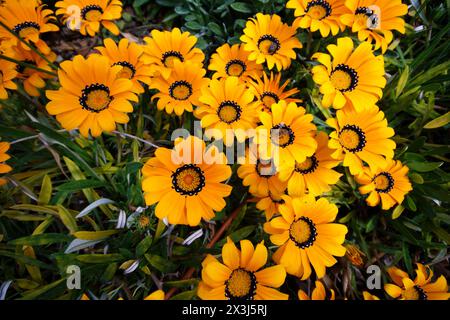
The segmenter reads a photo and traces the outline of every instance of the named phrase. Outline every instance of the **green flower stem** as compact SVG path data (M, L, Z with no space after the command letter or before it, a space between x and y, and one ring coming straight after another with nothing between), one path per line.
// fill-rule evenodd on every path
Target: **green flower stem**
M51 71L45 70L23 61L19 61L15 59L0 54L0 59L15 63L26 68L28 68L36 70L40 72L45 73L56 77L59 76L55 73Z

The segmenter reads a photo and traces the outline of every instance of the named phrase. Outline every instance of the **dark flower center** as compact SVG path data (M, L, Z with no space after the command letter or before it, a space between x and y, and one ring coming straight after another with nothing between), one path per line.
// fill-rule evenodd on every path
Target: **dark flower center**
M267 54L272 55L276 53L281 47L280 42L277 38L269 34L268 34L261 36L258 42L258 47L263 54Z
M387 172L381 172L381 173L377 175L373 178L373 182L374 182L376 187L376 191L380 193L388 193L393 189L395 182L395 181L391 174Z
M173 68L174 66L174 61L177 60L181 62L184 62L184 58L182 54L180 52L176 51L169 51L164 53L161 60L164 65L168 68Z
M236 102L232 101L225 101L220 104L220 105L217 111L217 114L220 120L225 123L230 124L239 120L241 116L242 112L241 108Z
M172 187L177 192L182 195L187 196L193 196L198 194L202 190L205 185L205 177L203 172L200 168L193 164L188 164L178 168L172 175Z
M236 60L232 60L227 63L225 68L226 72L229 76L233 76L240 77L246 70L246 65L243 61L235 59Z
M303 175L312 173L318 168L319 162L314 154L312 157L307 157L305 161L301 163L296 163L295 167L295 171L300 173L303 174Z
M186 81L182 80L181 81L177 81L173 83L172 84L169 88L169 93L172 98L176 100L183 101L187 100L191 96L193 91L192 89L192 85Z
M82 105L83 109L96 113L98 113L107 108L113 99L110 95L110 90L106 85L96 83L85 87L82 91L81 97L79 99L80 104Z
M280 124L273 127L272 126L271 133L271 138L272 142L280 147L284 148L290 145L294 142L295 138L295 134L294 133L290 127L284 124Z
M305 12L312 18L317 20L321 20L331 15L332 11L331 5L326 1L324 0L317 0L313 1L309 1L306 8Z
M315 225L312 220L304 216L302 216L293 222L290 227L289 232L289 236L292 241L299 247L303 249L307 248L313 245L315 241L318 234Z
M233 300L253 300L256 293L256 288L257 282L254 273L241 268L233 270L229 278L225 283L225 295L228 299Z
M330 76L330 80L336 89L342 92L347 92L352 91L358 86L359 77L356 71L352 68L344 64L340 64L333 69Z
M122 70L117 74L118 78L132 79L135 75L136 73L136 69L133 64L130 63L126 61L121 61L113 64L113 66L118 65L122 66Z
M339 133L339 141L342 147L350 152L354 153L362 151L366 144L366 137L364 133L361 128L355 125L345 125Z

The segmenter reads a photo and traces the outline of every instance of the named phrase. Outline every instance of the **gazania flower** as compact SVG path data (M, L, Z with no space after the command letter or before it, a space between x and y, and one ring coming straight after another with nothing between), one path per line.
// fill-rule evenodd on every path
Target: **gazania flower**
M95 47L103 56L109 57L112 66L118 65L122 67L122 69L118 76L120 78L130 79L133 83L133 92L143 93L144 89L140 83L140 82L150 85L150 68L144 64L141 58L143 53L143 47L124 38L120 40L118 45L111 39L109 38L104 40L104 47Z
M410 279L407 273L395 267L392 267L387 270L394 284L385 284L384 289L392 298L403 300L446 300L450 299L450 294L448 291L447 279L442 275L433 282L433 273L429 266L425 266L417 262L416 277L413 281Z
M363 161L367 163L374 171L377 168L384 167L386 163L385 156L388 160L393 158L396 145L394 141L390 139L395 134L393 129L389 127L383 112L376 107L370 107L361 112L342 110L337 111L336 118L327 120L327 124L336 130L330 134L329 148L336 150L332 155L332 157L339 160L343 160L343 165L349 167L350 171L353 175L360 174L363 170Z
M286 273L283 267L279 265L263 268L266 264L268 256L268 251L262 242L258 244L255 249L250 241L246 240L240 241L240 251L235 245L229 237L226 244L222 247L222 262L221 262L209 254L202 264L202 280L199 284L197 293L200 298L204 300L287 300L289 295L281 293L277 290L285 281Z
M374 295L373 295L366 291L363 291L363 299L366 300L375 300L377 301L381 299Z
M0 20L21 38L33 44L44 54L50 54L50 49L44 41L40 38L43 33L58 31L59 29L54 23L56 19L53 15L52 10L46 9L35 0L12 0L4 2L0 9ZM10 47L19 45L26 50L30 50L30 48L21 42L20 42L18 38L8 32L2 32L2 36L6 36Z
M253 90L256 97L261 105L260 110L262 111L271 112L271 106L283 100L288 104L292 102L297 103L302 101L291 97L299 92L299 90L295 88L289 90L285 90L289 84L291 80L288 80L281 85L281 72L274 75L271 71L270 78L264 73L262 78L255 78L254 81L250 81L249 84L250 88Z
M143 60L146 64L150 65L155 76L162 75L163 78L167 79L175 65L174 61L184 62L188 61L201 67L203 66L203 61L205 57L203 53L199 48L195 48L198 39L187 31L182 33L180 29L175 28L171 31L166 31L152 30L151 37L145 37L144 40L146 42Z
M280 102L271 106L272 113L262 112L259 115L262 125L257 128L257 138L255 142L259 145L259 155L263 160L272 159L277 169L284 165L295 165L295 161L301 163L305 161L307 157L311 157L317 149L317 141L314 139L316 127L312 122L313 116L305 113L304 107L299 107L294 103L287 103L282 100Z
M371 45L365 42L361 43L355 50L352 39L347 37L337 39L337 45L333 44L326 46L331 55L320 53L313 54L313 58L317 59L321 64L312 68L313 79L320 87L320 92L323 94L322 103L324 107L332 107L339 110L348 104L359 112L366 107L374 105L382 96L382 90L386 84L383 56L374 56Z
M272 160L265 160L257 158L255 150L249 148L246 152L245 162L238 168L237 173L240 178L243 179L243 186L249 186L250 193L259 197L265 197L269 196L269 193L276 194L284 193L287 185L286 182L282 182L279 178Z
M407 176L409 169L407 166L403 166L400 161L388 160L384 165L373 170L366 167L363 169L363 173L356 177L357 182L362 185L359 189L361 194L369 194L369 196L366 200L370 206L375 206L379 204L381 200L383 210L388 210L396 204L401 204L403 201L406 194L413 189Z
M18 74L16 68L16 64L2 59L0 61L0 100L4 100L8 99L8 94L7 89L13 90L17 90L17 86L12 80L16 78Z
M45 80L55 78L52 75L35 69L27 67L23 65L17 65L16 69L18 72L18 78L23 80L23 85L25 90L30 96L39 97L41 94L39 90L45 88L46 84ZM33 51L28 51L20 47L13 48L14 54L13 58L15 59L37 67L40 69L48 71L52 71L52 70L47 61ZM45 56L50 62L54 62L56 59L56 53L51 52Z
M298 26L304 29L309 29L313 32L320 30L322 37L326 37L330 34L335 35L340 31L344 31L345 25L340 21L340 17L344 14L350 12L344 5L345 0L288 0L286 7L290 9L295 9L294 15L298 17L294 23L295 26Z
M297 58L294 49L302 48L302 45L296 36L296 29L282 22L280 16L276 15L266 15L259 13L253 18L248 21L240 39L244 44L244 49L250 53L248 59L254 61L258 64L263 64L266 60L269 71L276 65L278 71L289 68L291 60Z
M317 150L312 156L306 158L306 160L300 163L299 162L291 163L285 166L281 166L279 176L282 181L288 181L288 193L292 196L301 196L307 193L316 196L320 195L331 190L330 185L333 185L337 183L341 175L332 169L340 163L340 161L332 158L331 155L334 152L328 146L328 135L324 132L319 132L316 137L317 145L318 145Z
M104 27L115 35L119 35L120 31L114 21L120 19L122 15L122 2L119 0L64 0L56 2L55 7L59 8L56 12L57 15L63 15L63 21L66 22L76 23L78 21L72 21L68 19L74 19L73 15L76 14L75 20L79 20L78 26L81 34L86 35L93 36L100 31L100 26Z
M165 294L163 290L157 290L152 293L144 298L143 300L164 300L165 296Z
M315 281L315 287L312 292L311 297L308 296L307 293L302 290L298 290L298 296L299 300L335 300L335 293L333 289L330 289L330 293L328 296L326 290L324 286L321 281Z
M10 148L10 144L6 142L0 142L0 174L8 173L8 172L12 171L12 168L4 162L10 159L10 156L6 153L9 149ZM6 180L2 178L0 178L0 186L6 184Z
M231 177L231 169L226 163L226 158L224 154L219 152L217 148L213 147L206 151L205 142L196 137L191 136L183 140L177 142L173 150L158 148L155 153L155 157L150 159L145 165L142 171L144 178L142 184L146 205L152 205L157 203L155 213L158 218L162 219L167 217L170 224L181 224L195 226L199 224L202 218L207 221L211 220L215 215L214 211L221 211L226 205L224 198L231 194L232 186L221 183Z
M249 52L245 51L242 45L236 44L231 46L228 44L224 44L216 50L216 52L211 56L211 60L208 69L214 71L213 79L224 78L232 76L236 77L245 82L253 78L260 78L263 73L262 65L256 63L248 60Z
M210 85L202 88L201 95L199 99L202 104L195 112L196 116L201 119L201 124L202 128L211 129L206 131L205 135L209 137L213 137L219 140L223 139L224 144L228 146L233 145L235 135L239 143L244 142L247 137L247 130L256 128L257 117L256 106L253 93L247 89L246 85L236 77L229 77L225 79L215 80L211 80Z
M264 212L267 221L268 221L274 216L278 214L279 214L279 207L284 204L284 200L283 197L285 194L284 190L283 192L279 193L274 193L270 192L267 196L263 197L259 196L257 199L256 208Z
M279 207L281 216L273 218L270 222L267 222L264 226L265 231L271 235L270 239L273 244L279 247L273 255L274 262L283 265L286 269L287 273L299 277L303 280L308 279L312 272L311 265L314 269L318 279L322 278L325 274L326 267L332 267L337 261L333 256L344 256L346 251L345 247L341 245L344 242L347 229L345 225L333 223L338 212L336 205L330 203L324 198L317 200L311 196L307 196L300 198L292 198L284 196L285 203Z
M50 90L45 93L50 101L47 105L47 111L52 115L56 115L57 119L65 129L70 130L78 128L83 136L88 137L90 131L92 136L97 137L104 131L114 131L117 123L125 124L130 120L126 114L133 111L133 107L130 101L138 101L136 94L132 92L133 83L130 79L118 78L118 74L122 71L122 67L118 65L112 67L108 58L96 55L92 55L86 59L77 54L73 60L63 62L58 73L61 88L56 91Z
M208 84L209 80L205 77L206 71L198 65L189 61L184 63L175 60L173 70L167 79L161 76L155 78L151 81L150 88L159 90L159 92L152 97L152 100L158 99L157 106L159 110L164 110L169 114L175 112L176 115L182 115L184 111L193 112L193 105L198 106L199 104L199 98L201 93L200 89Z
M361 267L364 265L364 261L365 255L356 245L350 244L346 244L345 246L347 251L346 252L345 256L351 263L353 265L357 267Z
M392 30L396 30L403 34L405 33L405 25L404 21L401 17L408 13L408 6L400 0L348 0L344 2L350 12L341 16L341 22L352 28L352 32L357 32L360 41L367 41L375 44L375 51L381 47L383 54L387 49L388 45L392 42L393 38Z

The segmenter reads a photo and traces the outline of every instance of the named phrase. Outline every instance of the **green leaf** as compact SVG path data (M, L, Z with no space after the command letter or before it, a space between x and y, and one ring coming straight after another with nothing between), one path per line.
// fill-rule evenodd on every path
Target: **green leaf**
M137 245L136 250L136 255L139 257L143 256L146 253L150 247L152 243L152 239L153 240L151 236L147 236Z
M432 231L432 232L436 234L440 240L444 241L447 245L450 245L450 235L447 231L442 228L437 226L433 226Z
M91 263L96 264L109 263L116 262L122 260L123 260L123 256L119 254L85 254L81 255L77 255L76 259L84 263Z
M86 180L71 181L64 183L56 188L60 191L72 192L77 191L84 189L91 188L97 188L106 186L106 182L97 180L93 180L85 179Z
M252 13L252 9L251 8L247 3L241 2L237 2L233 3L229 6L234 10L243 13Z
M422 184L424 183L424 179L423 178L420 174L416 173L411 173L409 176L413 182L418 184Z
M73 236L74 236L78 239L87 240L97 240L104 239L119 232L119 230L105 230L103 231L79 231L74 233Z
M41 205L47 205L50 201L52 193L52 185L51 178L47 175L45 175L42 182L41 189L40 194L39 192L38 204Z
M66 208L61 205L58 205L58 213L59 217L63 223L69 230L72 233L76 232L78 229L78 227L75 218Z
M188 279L188 280L170 281L168 281L164 282L164 285L170 287L182 288L191 286L192 285L197 285L199 281L199 279Z
M255 225L251 225L242 228L230 234L229 237L235 242L245 239L255 230L256 226ZM216 246L222 246L226 243L226 239L223 239L217 243Z
M397 205L393 211L392 214L392 219L394 220L398 218L403 212L405 208L401 205Z
M60 286L63 282L67 282L65 278L59 280L34 290L24 295L20 298L17 300L31 300L35 299L54 288Z
M177 269L177 265L169 260L165 259L158 255L152 254L146 254L144 255L146 259L150 264L153 267L159 271L164 273L168 273L173 272Z
M396 93L395 97L397 98L400 96L404 89L408 81L409 75L409 70L410 70L408 66L406 66L401 75L399 79L397 84Z
M192 290L190 291L186 291L173 296L170 300L192 300L197 294L197 290Z
M71 237L67 235L58 233L43 233L45 234L40 234L19 238L8 242L8 244L13 245L27 245L31 246L42 245L46 245L56 243L67 242L71 240Z
M412 161L407 163L407 166L411 169L415 171L422 172L428 172L433 171L442 166L443 164L443 162L420 162Z
M0 256L3 256L11 258L26 264L28 265L32 265L45 269L53 270L56 269L52 266L38 260L21 254L13 253L8 251L2 250L0 250Z
M447 112L447 113L427 123L424 127L426 129L435 129L443 127L450 123L450 112Z
M217 23L213 22L209 22L208 25L208 29L212 31L215 34L219 36L223 36L223 32L222 29Z

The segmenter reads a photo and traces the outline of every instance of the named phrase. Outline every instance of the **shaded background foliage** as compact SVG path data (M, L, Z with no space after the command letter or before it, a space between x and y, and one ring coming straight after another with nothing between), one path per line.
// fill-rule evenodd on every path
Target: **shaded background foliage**
M154 149L134 137L170 147L170 133L181 126L192 131L194 118L190 114L180 118L157 111L148 91L141 98L128 124L119 129L132 138L108 133L95 140L84 139L76 133L63 131L45 111L46 97L30 98L21 89L7 101L1 101L0 118L0 135L3 141L17 141L12 146L10 163L14 167L9 186L0 190L0 283L12 279L12 286L6 295L8 299L58 298L62 299L77 298L85 291L97 297L139 299L162 285L165 290L175 287L180 289L176 299L194 299L198 272L189 280L178 280L189 267L199 268L204 253L218 254L225 237L209 250L206 245L226 217L237 210L237 215L227 232L235 241L247 238L256 243L263 239L270 243L262 229L263 215L255 207L233 168L233 193L227 200L227 207L215 217L213 224L202 224L205 235L188 246L181 244L195 229L182 226L168 229L154 217L153 207L142 210L145 206L140 185L142 163L153 155ZM384 267L393 264L404 267L412 274L415 262L431 263L438 272L450 279L448 247L450 242L448 133L450 27L448 23L450 1L408 1L407 34L396 39L385 56L388 81L380 106L396 132L395 141L399 144L395 157L408 165L414 189L400 206L388 212L367 206L350 174L346 174L326 197L340 207L338 220L349 227L348 242L358 245L366 256L363 267L354 266L345 258L328 271L325 281L336 289L338 297L359 298L365 289L366 267L374 263ZM285 1L183 0L138 0L124 2L124 13L119 25L124 37L142 39L152 29L166 29L179 26L199 37L198 47L204 50L207 59L223 43L237 44L246 20L258 12L280 14L285 22L293 22L293 12L285 9ZM299 37L304 45L290 69L283 73L283 79L292 79L292 85L302 90L299 95L308 111L316 116L314 120L319 129L329 131L323 120L331 111L321 108L318 91L309 72L312 65L311 55L335 40L299 29ZM45 39L62 59L69 59L76 54L86 55L102 42L100 36L89 40L64 28L61 33L48 35ZM82 289L70 291L65 287L66 267L75 264L82 269ZM303 288L309 284L289 277L282 290L294 297L299 287ZM95 241L95 246L77 251L70 249L75 238ZM129 217L129 228L115 229L122 210ZM75 217L93 202L99 205L80 219ZM133 273L125 274L134 263L139 266ZM57 83L48 82L48 88L56 87ZM110 199L115 203L105 204L105 199Z

